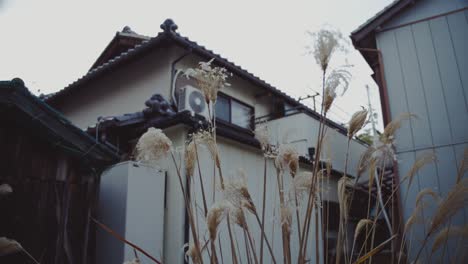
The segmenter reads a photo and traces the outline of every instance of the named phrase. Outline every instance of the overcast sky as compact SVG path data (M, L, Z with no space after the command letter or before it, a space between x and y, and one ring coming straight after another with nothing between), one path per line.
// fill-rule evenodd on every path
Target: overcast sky
M391 2L391 0L315 0L303 1L247 0L225 1L220 0L174 1L124 1L114 0L98 1L6 0L0 0L0 81L20 76L33 93L49 93L61 89L86 73L92 64L115 34L127 25L140 34L153 36L162 30L158 27L167 18L172 18L179 27L178 31L182 34L229 59L295 98L320 91L320 73L312 57L306 55L306 46L311 43L307 31L315 31L324 26L337 28L347 37L355 29ZM332 110L331 119L345 123L353 112L367 105L366 84L371 86L372 105L381 113L377 87L370 77L371 71L358 52L351 47L346 57L349 63L355 65L352 69L353 78L349 89ZM335 63L345 63L340 55ZM303 102L312 106L312 99Z

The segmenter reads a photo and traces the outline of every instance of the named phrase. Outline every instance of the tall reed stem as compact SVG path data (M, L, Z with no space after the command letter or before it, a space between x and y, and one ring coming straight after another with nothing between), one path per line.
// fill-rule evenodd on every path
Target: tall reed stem
M265 217L266 197L266 193L267 169L267 159L268 158L264 157L264 169L263 186L263 190L262 209L261 229L262 234L264 233L265 223ZM261 236L260 247L260 263L263 263L263 250L264 238L265 237Z

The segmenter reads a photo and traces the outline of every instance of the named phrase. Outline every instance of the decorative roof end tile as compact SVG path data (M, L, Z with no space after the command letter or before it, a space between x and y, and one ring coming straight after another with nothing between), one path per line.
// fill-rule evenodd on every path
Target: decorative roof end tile
M172 19L168 18L160 26L160 28L164 30L164 32L168 33L169 32L175 32L178 28L178 27L174 22Z

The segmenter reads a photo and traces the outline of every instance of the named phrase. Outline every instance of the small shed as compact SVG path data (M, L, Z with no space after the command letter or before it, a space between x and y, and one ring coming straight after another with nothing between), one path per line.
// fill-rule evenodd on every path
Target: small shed
M6 237L16 240L33 256L41 263L70 263L77 264L94 263L95 234L94 227L89 219L95 212L100 174L106 167L117 162L119 158L113 146L99 143L93 138L72 124L57 112L37 97L31 94L20 79L0 82L0 150L0 184L6 183L12 187L13 193L0 196L0 237ZM33 263L23 254L19 253L0 257L0 263Z

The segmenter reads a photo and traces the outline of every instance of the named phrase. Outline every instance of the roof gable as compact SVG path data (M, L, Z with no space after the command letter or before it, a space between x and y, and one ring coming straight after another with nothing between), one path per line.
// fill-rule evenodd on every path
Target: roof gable
M4 109L8 109L8 116L1 116L16 121L23 126L33 130L32 135L41 135L47 140L51 141L55 146L59 146L68 152L94 164L101 166L105 165L109 165L119 160L116 149L111 146L100 143L83 131L75 126L59 113L41 100L29 92L21 79L14 79L11 81L0 81L0 106ZM23 121L17 121L18 116L19 118L26 117ZM16 115L14 117L10 116L12 114Z

